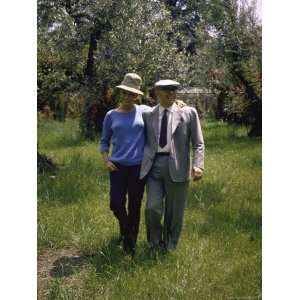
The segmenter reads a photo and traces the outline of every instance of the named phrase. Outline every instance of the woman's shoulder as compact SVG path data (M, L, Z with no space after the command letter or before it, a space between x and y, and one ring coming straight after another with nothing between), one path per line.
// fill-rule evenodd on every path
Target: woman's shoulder
M107 111L106 116L110 116L114 114L116 111L117 113L117 109L116 108L112 108L114 109L109 109L111 110Z
M105 115L104 121L108 122L112 122L115 116L116 109L110 109Z

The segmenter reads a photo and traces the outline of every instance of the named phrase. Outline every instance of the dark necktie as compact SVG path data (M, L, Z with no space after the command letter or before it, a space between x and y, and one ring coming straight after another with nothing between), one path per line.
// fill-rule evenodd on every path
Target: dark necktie
M164 112L161 122L160 136L159 143L160 147L163 148L167 143L167 109L165 109Z

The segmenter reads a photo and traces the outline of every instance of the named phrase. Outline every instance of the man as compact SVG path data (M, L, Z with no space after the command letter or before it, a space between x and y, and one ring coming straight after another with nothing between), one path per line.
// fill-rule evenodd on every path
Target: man
M176 98L176 93L179 83L172 80L161 80L155 83L155 93L160 103L154 107L152 111L143 113L143 117L145 129L145 142L144 155L141 168L140 179L147 177L146 186L147 193L146 216L147 239L152 248L156 249L160 246L164 246L168 250L174 250L178 242L183 222L184 210L187 194L189 180L192 176L194 180L198 180L202 177L204 168L204 143L199 118L195 108L188 106L180 106L175 102ZM190 143L192 143L193 155L192 168L190 162ZM164 223L162 227L161 220L164 214Z

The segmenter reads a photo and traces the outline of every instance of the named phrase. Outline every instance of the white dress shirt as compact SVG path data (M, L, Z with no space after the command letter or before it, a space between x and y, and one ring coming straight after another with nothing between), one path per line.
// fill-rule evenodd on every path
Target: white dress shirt
M159 104L159 109L158 128L158 148L157 152L170 152L171 139L172 129L172 119L174 103L169 107L168 108L164 108L164 107ZM164 112L165 109L167 109L167 143L162 149L159 144L160 135L161 123Z

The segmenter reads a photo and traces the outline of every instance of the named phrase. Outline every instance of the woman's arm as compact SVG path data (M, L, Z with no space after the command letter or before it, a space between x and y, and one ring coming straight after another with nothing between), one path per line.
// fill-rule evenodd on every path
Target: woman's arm
M110 161L109 162L108 156L110 144L110 142L112 134L112 122L110 113L107 113L104 119L103 123L101 139L100 144L100 151L102 155L103 160L106 167L109 171L115 171L119 169Z

